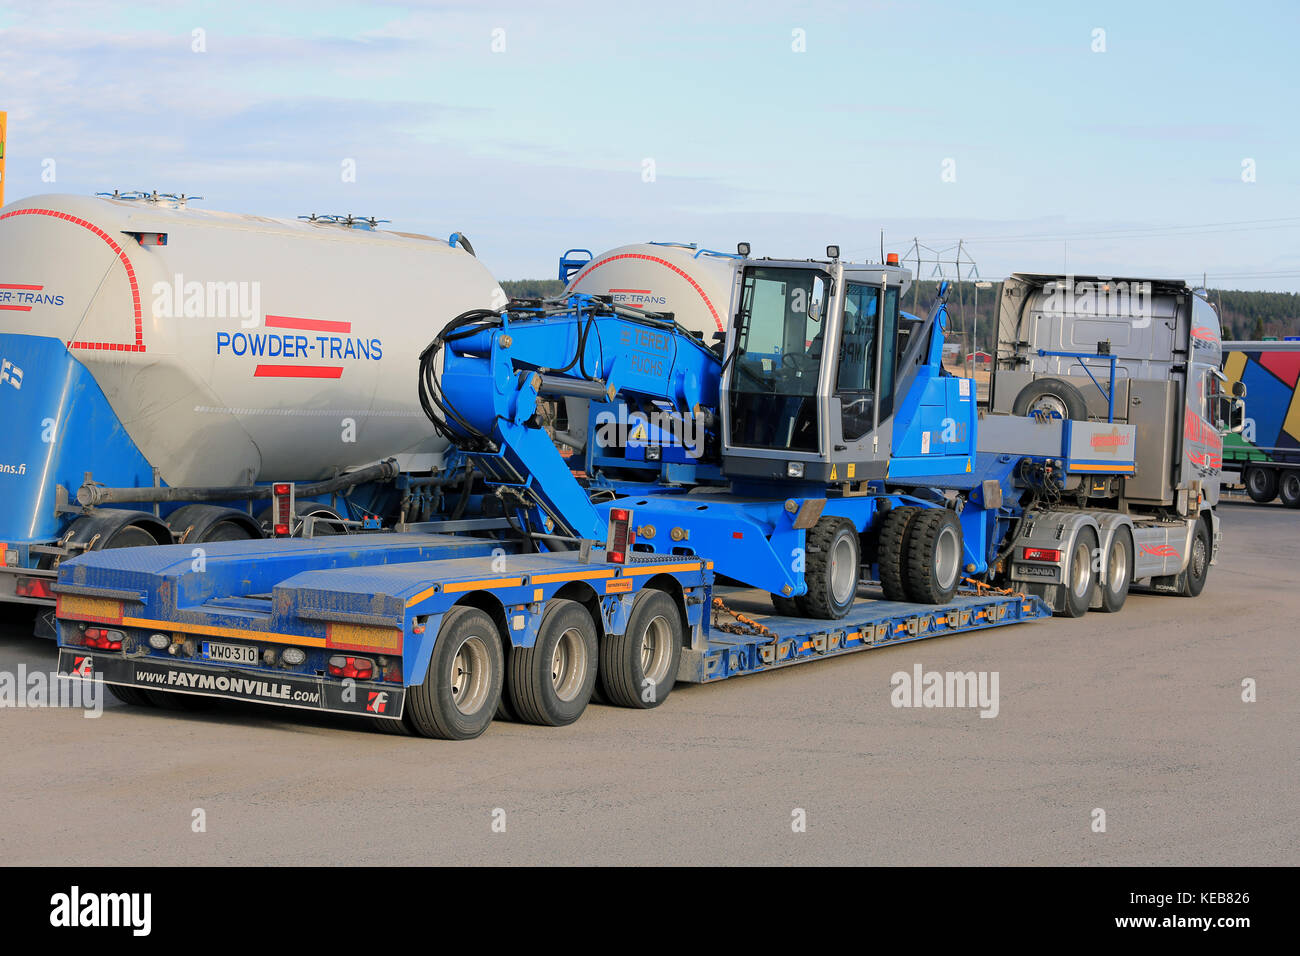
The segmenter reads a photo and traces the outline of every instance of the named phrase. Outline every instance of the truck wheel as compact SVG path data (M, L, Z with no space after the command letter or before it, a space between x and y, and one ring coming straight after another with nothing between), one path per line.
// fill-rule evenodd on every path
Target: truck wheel
M411 728L422 736L443 739L470 739L481 735L495 716L502 691L504 658L499 630L489 615L478 609L461 605L445 614L437 636L431 660L423 683L409 689L406 706Z
M1300 471L1288 469L1282 475L1279 482L1279 494L1283 505L1289 508L1300 508Z
M545 607L534 647L512 647L507 671L509 678L505 689L511 707L523 722L548 726L563 726L573 723L582 715L590 699L596 678L599 652L596 627L591 615L583 605L571 600L554 599Z
M911 600L927 604L945 604L953 598L960 580L963 554L963 539L961 526L956 514L946 509L923 509L912 525L907 538L906 577L907 593Z
M1023 387L1013 402L1012 413L1018 417L1041 412L1065 419L1084 421L1088 418L1086 402L1080 392L1071 384L1060 379L1047 377L1035 380Z
M803 615L796 598L790 598L774 593L770 595L774 610L777 615L791 617L798 617Z
M1099 610L1110 613L1119 612L1125 603L1132 581L1134 562L1134 549L1131 532L1126 528L1119 528L1113 533L1107 556L1107 577L1102 589L1102 602Z
M882 522L879 537L877 560L882 588L886 600L902 602L909 600L905 583L906 540L915 520L925 509L913 506L906 506L890 510Z
M1054 609L1057 615L1074 618L1083 616L1089 609L1097 582L1093 566L1093 560L1098 544L1095 531L1091 528L1083 528L1075 540L1064 582L1059 592L1063 598L1061 608Z
M1210 560L1212 555L1212 544L1208 527L1204 520L1197 520L1190 551L1187 566L1175 579L1181 597L1196 597L1201 593L1208 577Z
M1243 477L1243 482L1250 498L1257 503L1269 503L1277 497L1279 485L1278 476L1276 470L1259 467L1248 467Z
M805 579L808 591L798 599L798 605L804 616L825 619L843 618L854 603L861 560L860 545L857 530L846 518L823 517L806 534Z
M130 706L147 707L154 707L154 702L148 695L146 691L140 688L124 686L113 684L107 684L108 692L121 702Z
M610 703L619 706L644 709L656 708L669 694L675 684L683 638L681 623L676 603L665 592L646 588L635 600L625 633L620 635L607 635L601 643L599 676L604 693Z

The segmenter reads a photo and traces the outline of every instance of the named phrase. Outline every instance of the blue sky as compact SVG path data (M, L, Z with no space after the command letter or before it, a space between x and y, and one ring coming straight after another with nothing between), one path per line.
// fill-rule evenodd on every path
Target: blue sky
M830 243L874 259L884 228L887 250L906 252L914 238L947 256L960 237L984 276L1039 269L1193 277L1221 287L1300 291L1300 4L1006 3L470 3L0 2L0 108L10 111L7 197L139 187L201 194L210 208L290 217L311 212L377 215L406 230L465 234L500 278L547 277L567 246L599 249L639 240L681 240L727 249L746 239L759 254L813 256ZM356 182L343 182L342 162L356 162ZM203 30L205 51L194 52L194 30ZM56 182L41 181L53 159ZM1256 181L1242 182L1248 159Z

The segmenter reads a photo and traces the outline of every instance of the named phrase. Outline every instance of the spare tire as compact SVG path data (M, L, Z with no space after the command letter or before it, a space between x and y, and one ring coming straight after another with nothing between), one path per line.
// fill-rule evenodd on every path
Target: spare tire
M1014 401L1012 411L1014 415L1025 416L1038 412L1046 412L1065 419L1083 421L1088 419L1086 402L1077 388L1062 379L1048 377L1034 380L1021 389Z

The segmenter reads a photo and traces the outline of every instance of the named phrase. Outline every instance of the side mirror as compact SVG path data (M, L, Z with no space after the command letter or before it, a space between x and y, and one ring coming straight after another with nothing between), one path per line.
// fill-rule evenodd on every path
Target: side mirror
M1231 382L1231 395L1236 398L1243 398L1246 396L1247 392L1244 382L1238 381Z

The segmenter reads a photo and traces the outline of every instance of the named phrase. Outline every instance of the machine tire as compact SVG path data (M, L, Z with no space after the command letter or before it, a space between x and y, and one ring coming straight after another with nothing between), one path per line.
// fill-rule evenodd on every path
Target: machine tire
M1212 542L1210 532L1205 520L1198 518L1192 540L1187 567L1175 577L1180 596L1192 598L1197 597L1202 591L1208 578L1212 548Z
M944 604L952 599L961 580L963 549L963 536L959 519L951 510L937 509L924 509L911 525L906 542L906 590L909 598L915 602L927 604Z
M915 520L925 509L913 506L905 506L889 510L880 527L877 560L884 598L890 601L905 602L909 600L905 582L906 543L909 532Z
M573 600L553 599L544 609L534 647L512 647L507 668L506 693L510 706L522 721L545 726L563 726L573 723L581 716L590 700L597 676L599 654L598 637L595 622L585 606Z
M130 706L147 707L152 707L156 705L146 691L140 688L124 686L113 684L107 684L108 692L119 701Z
M1117 528L1112 537L1107 556L1107 578L1105 583L1100 585L1102 602L1098 610L1109 613L1119 612L1124 605L1131 585L1134 565L1134 546L1131 532L1126 528ZM1118 561L1123 563L1119 580L1115 580L1114 570Z
M1288 469L1282 473L1279 482L1279 495L1283 505L1291 509L1300 508L1300 470Z
M1278 472L1274 469L1253 466L1246 468L1243 477L1243 483L1249 497L1256 503L1270 503L1278 496L1279 486L1279 479Z
M775 614L782 616L793 617L800 617L802 614L797 598L790 598L774 593L770 595Z
M478 737L487 729L496 714L503 686L504 657L499 629L490 616L477 608L462 605L453 608L443 618L423 683L408 690L406 715L413 730L421 736L440 739L461 740Z
M1077 535L1072 546L1072 551L1064 579L1058 590L1061 597L1060 607L1053 609L1057 616L1076 618L1084 616L1091 606L1094 590L1099 585L1093 567L1093 557L1098 546L1097 534L1092 527L1084 527Z
M189 504L177 509L167 517L166 522L179 543L186 544L255 539L263 536L260 528L252 516L236 509L203 504Z
M838 619L845 616L854 603L861 560L861 549L857 530L847 518L823 517L806 534L805 580L808 592L797 599L800 609L806 617L825 619Z
M197 695L173 692L148 690L144 692L150 703L161 709L180 712L190 712L202 710L210 704L210 699Z
M1088 419L1086 402L1081 393L1072 384L1057 378L1048 377L1034 380L1023 387L1013 402L1012 413L1017 416L1025 416L1040 408L1055 411L1066 419L1083 421Z
M675 684L683 640L682 626L676 603L665 592L651 588L642 591L636 598L624 634L607 634L600 646L599 678L606 700L617 706L644 709L656 708L667 698ZM647 639L653 643L648 649L645 645ZM653 689L647 701L645 693Z
M379 733L395 736L409 737L417 735L407 723L407 719L404 715L401 719L393 720L394 719L369 718L369 723L372 729Z

